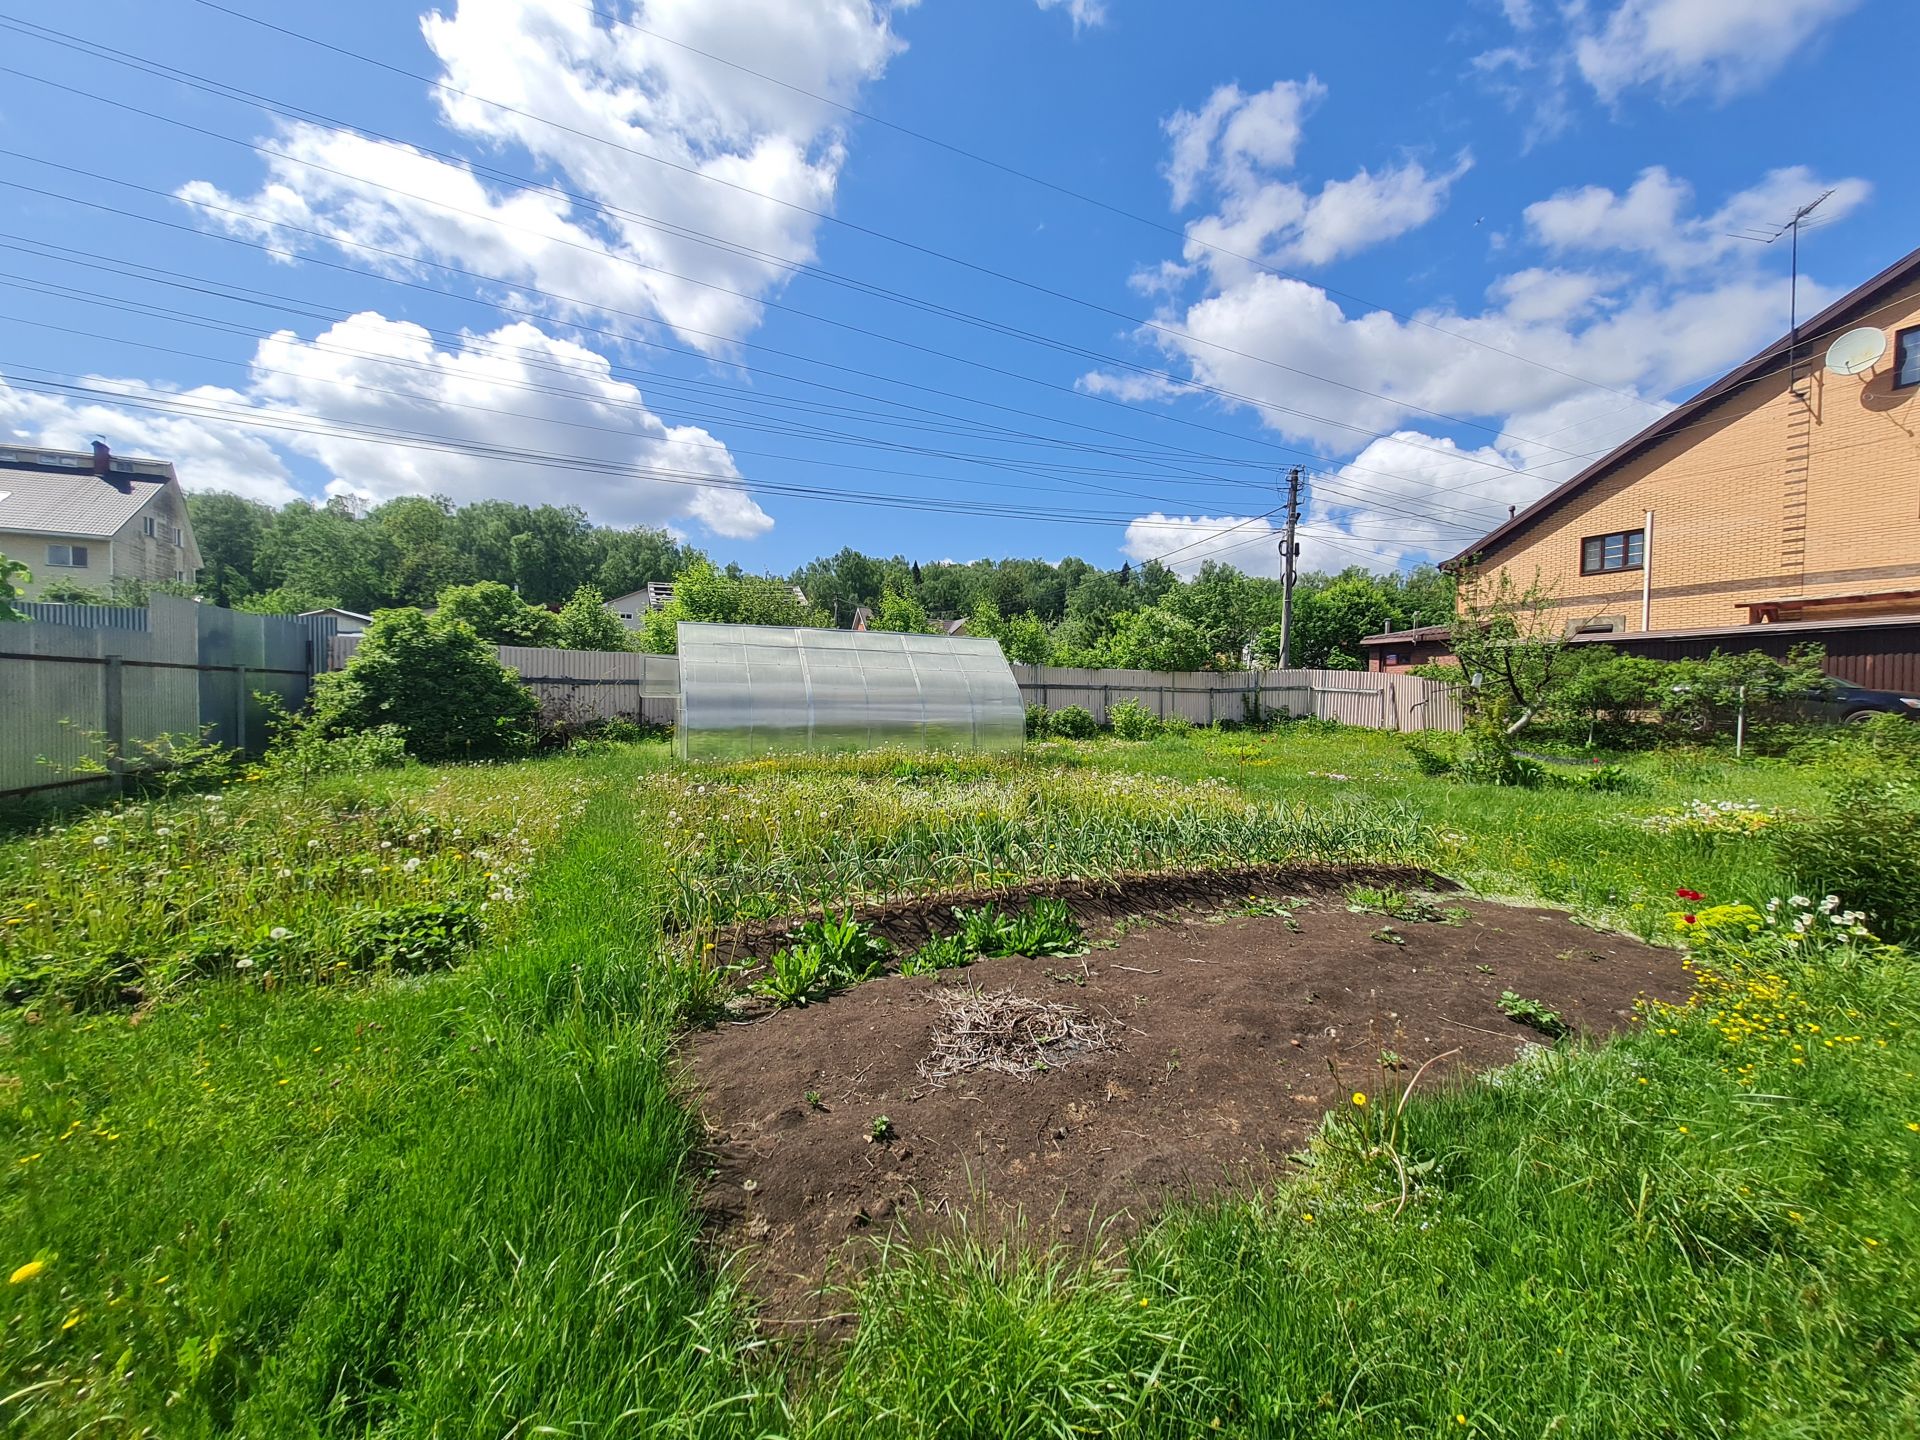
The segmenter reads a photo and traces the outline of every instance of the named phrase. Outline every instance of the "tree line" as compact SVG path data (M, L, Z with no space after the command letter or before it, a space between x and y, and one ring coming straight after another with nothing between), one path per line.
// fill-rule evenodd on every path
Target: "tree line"
M1282 585L1211 561L1185 582L1158 562L1106 571L1085 560L998 559L959 563L869 555L849 547L780 576L754 576L736 564L722 565L660 528L596 526L580 508L491 500L460 506L440 497L404 497L361 511L342 499L273 507L217 491L187 497L203 564L195 592L210 602L255 612L292 613L335 606L364 613L392 607L451 605L495 643L569 643L578 648L672 649L673 623L682 619L851 627L863 609L871 628L930 631L964 617L969 633L997 638L1012 659L1029 663L1185 670L1269 663L1278 655ZM1383 630L1451 621L1454 581L1431 567L1385 577L1354 567L1335 574L1303 573L1296 586L1293 663L1314 668L1362 668L1367 660L1359 638ZM652 580L676 583L676 600L629 640L584 615L587 600L637 591ZM139 600L126 586L113 598L66 585L42 598Z

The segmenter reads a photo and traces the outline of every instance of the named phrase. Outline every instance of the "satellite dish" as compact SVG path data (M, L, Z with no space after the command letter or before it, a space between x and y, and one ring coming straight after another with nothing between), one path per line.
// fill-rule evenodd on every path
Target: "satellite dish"
M1830 373L1847 376L1858 375L1870 370L1886 351L1887 343L1885 333L1877 327L1868 326L1849 330L1835 339L1826 352L1825 366Z

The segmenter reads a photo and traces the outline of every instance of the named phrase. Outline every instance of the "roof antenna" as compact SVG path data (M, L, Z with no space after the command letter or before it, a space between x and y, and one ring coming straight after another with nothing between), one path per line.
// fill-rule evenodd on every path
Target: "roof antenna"
M1790 287L1789 388L1794 397L1804 403L1806 398L1796 382L1798 328L1797 315L1797 257L1798 237L1804 221L1835 192L1830 188L1795 211L1788 221L1775 228L1769 233L1760 227L1750 227L1745 233L1727 232L1730 237L1770 245L1784 234L1791 235Z

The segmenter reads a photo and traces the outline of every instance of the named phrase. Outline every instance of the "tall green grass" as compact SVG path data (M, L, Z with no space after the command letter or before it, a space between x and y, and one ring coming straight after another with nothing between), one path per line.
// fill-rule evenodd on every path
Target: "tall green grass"
M880 757L662 772L659 746L475 770L400 772L339 811L420 806L446 827L580 803L565 825L531 825L519 912L451 971L272 989L215 976L177 985L148 1010L0 1012L1 1257L0 1424L23 1436L484 1436L1899 1435L1920 1432L1920 1210L1912 1177L1920 1152L1920 974L1901 952L1847 951L1791 971L1797 1019L1822 1031L1761 1044L1708 1008L1667 1014L1610 1047L1541 1054L1479 1086L1415 1098L1388 1136L1385 1085L1332 1121L1301 1178L1263 1194L1179 1210L1103 1260L972 1239L898 1252L846 1301L862 1319L844 1350L776 1347L755 1336L726 1257L704 1251L691 1201L699 1137L670 1059L676 1036L713 1005L716 980L662 922L991 877L1280 858L1420 858L1496 893L1555 901L1646 934L1667 934L1674 887L1751 900L1792 887L1763 838L1667 836L1637 822L1697 798L1811 809L1818 787L1804 769L1653 755L1628 761L1634 793L1484 790L1418 776L1393 736L1306 730L1051 747L1018 761ZM208 849L207 893L251 882ZM306 824L299 797L260 824ZM0 851L18 868L44 837ZM122 934L169 933L129 918Z

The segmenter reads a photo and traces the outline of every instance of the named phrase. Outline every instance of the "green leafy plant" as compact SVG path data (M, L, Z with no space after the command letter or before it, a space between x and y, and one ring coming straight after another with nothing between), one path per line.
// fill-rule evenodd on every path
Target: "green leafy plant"
M1069 705L1049 713L1047 721L1047 732L1050 736L1073 740L1090 739L1098 733L1098 726L1091 713L1083 707L1076 705Z
M1782 867L1809 887L1810 893L1832 892L1848 908L1865 911L1874 934L1896 943L1920 942L1920 835L1920 785L1896 769L1875 778L1851 774L1832 787L1830 810L1820 817L1782 822L1771 830Z
M848 916L811 919L796 930L792 943L773 953L758 989L782 1006L803 1005L878 974L891 952L890 947L865 924Z
M960 935L935 936L901 963L901 973L907 975L931 975L941 970L960 967L970 963L974 953L969 951Z
M1436 778L1452 774L1458 762L1458 743L1456 737L1444 732L1411 734L1404 742L1405 751L1421 774Z
M1052 898L1036 898L1014 917L1009 937L1012 953L1033 957L1058 956L1078 953L1084 949L1084 934L1064 901Z
M1524 997L1511 990L1504 990L1496 1003L1499 1009L1510 1018L1556 1040L1571 1034L1570 1028L1558 1013L1538 1001Z
M803 1006L830 993L834 987L833 978L826 968L824 956L817 947L801 945L780 948L769 958L767 971L757 989L781 1006Z
M896 1134L893 1124L888 1116L883 1114L873 1117L869 1125L868 1138L871 1143L884 1144L892 1140Z
M1129 699L1109 708L1108 715L1109 724L1117 738L1129 741L1145 741L1154 738L1163 729L1159 718L1136 699Z
M1046 738L1050 731L1050 719L1048 710L1043 704L1031 703L1025 706L1025 733L1028 738L1035 739Z
M413 609L387 610L375 618L344 671L319 677L312 698L313 725L320 735L338 736L391 725L400 732L410 753L424 760L494 759L527 753L533 745L538 703L531 691L500 663L493 648L465 624L436 614L432 619Z
M0 622L22 621L26 618L24 613L16 608L11 602L20 598L24 587L32 582L32 574L24 564L0 552Z
M1382 926L1371 933L1370 939L1396 946L1404 946L1406 942L1405 937L1390 926Z
M1379 913L1395 919L1415 923L1461 924L1469 916L1462 907L1443 907L1426 897L1413 895L1392 887L1354 886L1347 893L1348 909L1354 913Z

